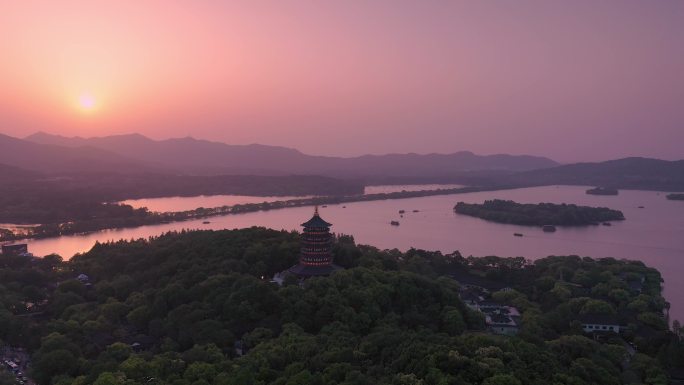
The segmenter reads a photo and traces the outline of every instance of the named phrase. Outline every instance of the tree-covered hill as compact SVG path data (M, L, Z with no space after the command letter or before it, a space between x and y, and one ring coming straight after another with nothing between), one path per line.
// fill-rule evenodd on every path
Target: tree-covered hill
M594 163L577 163L536 170L520 172L507 179L510 184L514 182L530 185L551 185L556 184L594 186L609 186L613 188L625 189L665 191L684 191L684 160L669 161L649 158L631 157Z
M53 256L33 263L21 258L0 257L0 326L0 339L17 346L26 346L33 354L31 375L40 384L164 384L187 385L224 384L582 384L665 383L668 369L683 361L684 347L659 314L667 306L660 294L660 274L638 262L572 257L551 257L530 263L521 258L462 258L458 252L447 254L417 250L403 252L356 245L351 237L337 237L334 246L335 262L347 268L326 278L314 278L301 283L290 280L280 287L268 278L295 263L299 249L299 233L253 228L240 230L173 233L150 239L101 244L65 263ZM459 271L506 284L507 290L491 293L491 299L520 309L522 326L517 337L496 336L487 331L483 314L463 304L461 287L450 276ZM627 327L621 338L614 336L597 341L582 333L578 317L590 313L613 314ZM29 299L41 305L37 309L17 311ZM630 355L625 341L634 342L640 353ZM636 280L642 283L639 293L630 291L630 283Z

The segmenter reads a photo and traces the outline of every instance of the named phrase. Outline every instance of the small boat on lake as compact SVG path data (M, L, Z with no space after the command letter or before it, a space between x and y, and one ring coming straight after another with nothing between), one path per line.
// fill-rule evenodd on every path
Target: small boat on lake
M523 234L521 233L514 233L513 235L516 237L523 237Z
M556 227L553 225L545 225L541 227L544 232L554 232L556 231Z
M405 212L405 210L399 210L399 214L404 214Z
M609 222L603 222L602 225L605 226L611 226L613 225Z
M208 221L204 221L201 223L205 224L209 224L212 222Z
M397 221L392 221L389 223L393 226L398 226L401 224Z
M419 210L413 210L413 213L415 213L419 212Z

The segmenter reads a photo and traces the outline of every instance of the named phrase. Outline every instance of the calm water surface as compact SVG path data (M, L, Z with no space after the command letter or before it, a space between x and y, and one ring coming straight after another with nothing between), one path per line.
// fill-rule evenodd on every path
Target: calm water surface
M194 197L172 197L133 199L122 201L120 203L129 205L135 208L147 207L150 211L159 212L175 212L191 210L201 207L210 208L231 205L269 202L313 197L311 195L305 196L266 196L262 197L256 196L232 195L215 195L207 196L203 195ZM364 194L386 193L394 192L432 190L443 188L456 188L465 186L453 184L444 185L432 184L427 184L423 185L388 185L366 186L364 190Z
M358 243L370 244L380 248L396 248L405 250L411 247L448 252L458 250L464 255L522 256L532 259L553 255L571 255L623 258L641 260L660 271L665 281L665 296L672 305L671 315L676 319L684 320L684 280L680 279L684 271L684 202L665 200L665 193L641 191L621 191L619 196L598 196L585 194L586 187L572 186L552 186L524 189L381 201L346 203L346 209L339 205L330 205L320 209L323 218L332 223L335 232L353 235ZM492 223L476 218L455 214L452 209L458 201L477 202L494 198L514 200L523 203L545 202L603 206L623 211L627 219L612 226L593 226L581 228L560 228L554 233L545 233L536 228ZM154 236L167 231L186 229L229 229L256 226L293 230L312 215L312 207L286 209L209 218L210 224L203 224L201 220L98 232L81 236L68 236L28 242L31 251L38 256L54 252L68 258L75 253L89 250L96 241L103 241ZM391 220L400 220L401 226L389 226ZM402 219L397 212L402 209L407 211ZM513 237L514 232L524 233L524 237Z

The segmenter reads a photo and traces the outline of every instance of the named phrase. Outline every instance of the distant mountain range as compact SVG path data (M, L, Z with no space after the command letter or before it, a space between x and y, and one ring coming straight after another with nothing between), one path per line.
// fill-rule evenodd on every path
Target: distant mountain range
M51 169L62 167L70 171L73 164L85 160L96 162L87 168L101 167L108 169L115 165L127 165L147 170L163 170L191 175L209 175L238 174L265 175L311 174L350 178L381 177L432 177L453 175L464 172L498 170L510 172L531 170L558 166L556 162L547 158L523 155L477 155L466 151L449 154L404 154L370 155L349 158L306 155L294 149L256 144L248 145L235 145L188 138L153 140L138 134L88 138L69 138L40 132L25 138L23 146L40 144L47 147L41 148L41 153L50 150L47 155L35 154L31 164L24 163L26 156L20 161L13 160L13 156L0 155L0 162L40 170L40 158L50 158L44 168ZM5 138L17 141L22 140L0 136L0 144ZM66 159L52 162L60 156Z
M556 184L601 186L614 188L668 191L684 191L684 160L672 161L635 157L626 158L594 163L579 163L518 173L503 178L508 181L525 185L547 185Z
M506 185L523 186L560 184L605 186L617 188L671 191L684 191L684 161L671 161L643 158L627 158L602 162L561 165L547 158L524 155L477 155L466 151L449 154L403 154L369 155L347 158L306 155L294 149L262 145L233 145L190 138L155 140L136 134L89 138L70 138L38 132L22 140L0 134L0 173L6 176L19 176L23 173L36 172L49 176L96 173L202 176L237 175L281 176L290 175L314 175L353 180L363 183L457 183L486 186Z
M68 147L64 146L38 143L28 140L24 140L0 134L0 164L50 174L67 172L71 173L92 172L114 172L122 170L149 171L161 171L165 168L148 162L142 162L130 159L124 156L91 146Z

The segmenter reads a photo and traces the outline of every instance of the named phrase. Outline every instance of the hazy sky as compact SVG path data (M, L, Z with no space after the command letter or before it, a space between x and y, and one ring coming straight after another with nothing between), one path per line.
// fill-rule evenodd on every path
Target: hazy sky
M66 135L92 136L136 132L155 138L190 136L241 144L254 142L294 147L311 154L354 155L365 153L474 151L480 153L525 153L549 156L561 161L595 160L635 155L684 159L684 0L397 1L179 1L127 0L109 1L1 1L0 6L0 132L21 137L39 130Z

